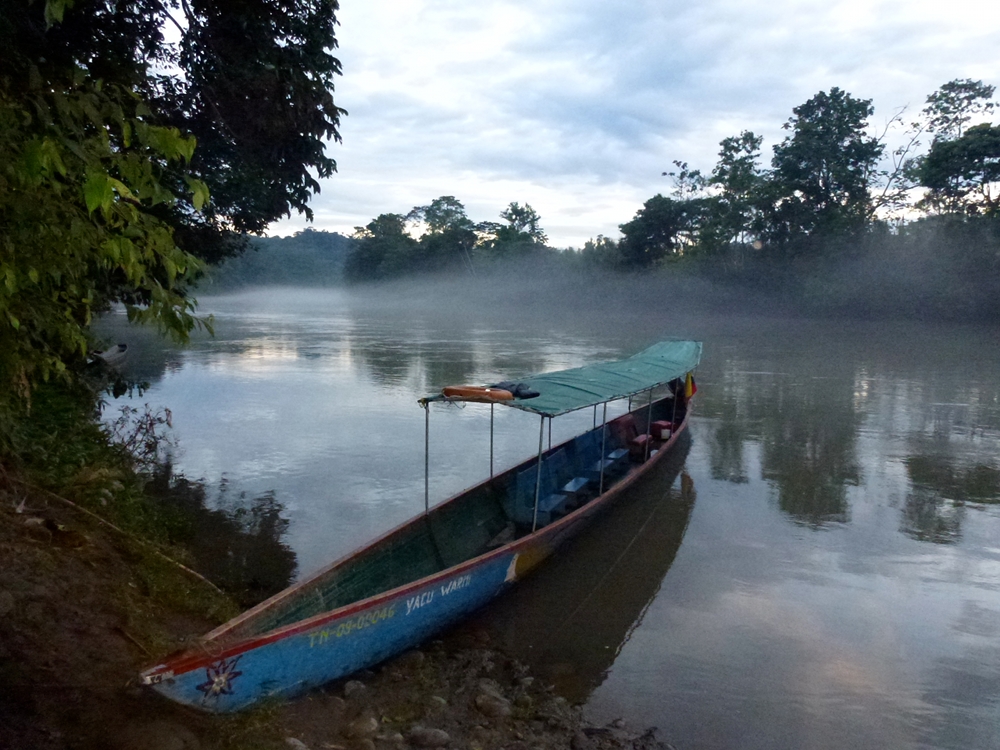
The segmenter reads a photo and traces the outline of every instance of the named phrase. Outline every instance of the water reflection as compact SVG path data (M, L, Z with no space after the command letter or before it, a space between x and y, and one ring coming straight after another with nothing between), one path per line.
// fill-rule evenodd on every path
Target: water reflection
M984 463L979 463L967 468L956 466L952 457L939 455L918 455L909 456L906 460L907 471L913 484L933 491L943 498L961 502L1000 503L1000 470Z
M556 686L558 692L573 703L582 703L601 684L633 630L641 624L645 610L656 595L680 547L696 498L694 483L687 474L680 474L690 448L690 433L686 433L672 454L592 527L509 594L483 610L467 627L485 627L493 634L494 640L532 666L534 672Z
M345 344L351 360L361 366L376 383L389 386L395 386L407 381L411 373L412 364L420 361L420 355L412 344L408 345L401 339L389 340L381 336L352 336ZM470 354L463 351L464 356L459 356L457 362L472 360Z
M749 482L744 449L746 443L744 432L740 428L731 404L724 403L721 410L723 414L721 421L712 432L710 456L712 479L740 484Z
M905 458L905 465L913 489L907 496L902 512L901 530L915 539L945 544L953 543L961 539L961 527L966 514L966 503L1000 504L1000 470L986 463L977 463L969 467L955 465L961 460L954 456L940 453L918 453Z
M351 311L360 300L343 294L332 294L326 301L325 316L312 309L304 295L289 296L285 301L293 310L288 318L258 308L242 296L214 298L215 336L196 333L188 350L171 346L149 329L127 325L124 314L107 315L98 326L107 341L129 341L131 351L122 371L133 382L156 384L169 374L178 372L192 360L207 360L211 366L253 373L285 364L294 369L296 359L311 360L316 368L351 369L382 387L410 386L415 395L423 395L424 388L522 376L548 370L576 366L592 360L620 356L620 345L595 349L592 343L568 336L563 340L556 334L491 327L475 330L440 326L419 316L406 317ZM304 308L307 312L294 315L294 306ZM650 338L641 338L642 346L651 342Z
M846 523L851 515L845 488L858 485L860 478L855 452L857 434L862 415L855 405L852 380L820 378L773 372L747 372L736 369L725 373L724 388L712 395L712 415L718 419L710 445L712 478L737 483L748 482L744 445L750 440L761 445L761 474L774 489L778 506L795 522L816 529L832 523Z
M961 539L961 527L966 509L960 504L942 497L931 489L916 486L907 496L902 510L900 526L901 531L916 540L942 544L955 543Z
M462 384L472 381L476 372L480 369L475 351L470 342L463 345L456 342L438 342L432 351L424 350L419 364L423 367L422 382L429 384ZM484 369L490 369L489 363L486 363Z
M164 513L170 542L184 545L192 554L194 568L225 590L242 606L249 607L286 588L294 577L296 569L296 555L283 540L289 522L282 517L283 507L276 499L273 491L251 498L244 492L233 493L228 481L223 479L212 501L208 502L208 491L205 484L174 476L168 463L160 468L147 486L148 492Z

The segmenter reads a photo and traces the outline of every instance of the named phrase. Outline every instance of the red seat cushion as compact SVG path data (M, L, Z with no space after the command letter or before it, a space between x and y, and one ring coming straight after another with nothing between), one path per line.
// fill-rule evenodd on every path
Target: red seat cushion
M646 445L649 440L649 436L642 434L632 439L629 443L629 447L630 455L635 459L641 461L647 456L647 449Z
M650 431L654 439L663 441L668 439L672 431L673 427L671 422L666 420L661 420L652 422Z

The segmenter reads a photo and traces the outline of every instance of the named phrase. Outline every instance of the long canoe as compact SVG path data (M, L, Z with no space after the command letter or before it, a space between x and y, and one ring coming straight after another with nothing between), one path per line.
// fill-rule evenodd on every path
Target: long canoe
M172 700L210 712L235 712L267 697L292 696L380 662L418 644L493 599L532 570L622 496L673 449L687 425L691 406L680 377L690 372L700 356L699 343L694 351L655 372L645 373L645 365L672 361L661 356L623 360L629 366L600 370L588 395L569 398L560 387L578 391L582 368L564 372L559 386L551 373L524 381L543 395L535 404L504 402L548 418L590 404L597 405L622 396L617 378L640 379L650 394L646 404L545 451L450 498L210 632L191 647L142 672L141 681ZM654 389L669 383L673 386L665 396L653 398ZM635 381L626 397L642 393Z

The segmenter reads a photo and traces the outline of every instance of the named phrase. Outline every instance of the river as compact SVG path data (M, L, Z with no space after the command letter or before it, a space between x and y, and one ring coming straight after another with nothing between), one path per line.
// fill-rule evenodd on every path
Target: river
M201 311L214 315L216 334L179 349L126 326L119 315L103 321L110 338L131 343L127 374L151 384L130 402L171 409L175 469L206 484L209 502L234 508L265 496L280 506L301 577L422 510L425 417L415 400L448 384L488 382L628 355L663 337L699 338L705 345L690 441L674 464L638 490L617 513L476 620L599 723L622 717L633 727L655 726L677 748L1000 748L1000 350L996 330L928 324L788 321L762 316L681 314L648 299L632 303L626 289L610 290L595 307L564 289L557 303L532 300L506 306L441 283L416 292L271 289L202 298ZM430 502L439 502L489 473L489 406L431 408ZM498 470L529 456L537 445L537 417L497 408L494 460ZM590 411L554 420L553 441L591 425ZM128 397L110 403L111 415Z

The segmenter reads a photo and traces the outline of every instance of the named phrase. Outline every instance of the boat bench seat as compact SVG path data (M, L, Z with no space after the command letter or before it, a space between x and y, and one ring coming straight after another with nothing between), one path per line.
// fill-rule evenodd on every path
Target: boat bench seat
M644 461L647 456L647 449L653 445L649 435L643 433L631 439L629 443L629 453L632 460L640 462Z
M555 492L540 497L538 505L539 515L546 512L550 517L553 515L561 515L565 513L567 504L569 499L567 495L560 492Z
M538 526L543 526L551 522L554 518L565 514L578 505L590 491L591 478L583 476L573 476L574 472L565 450L560 449L542 461L538 508ZM535 493L538 480L537 465L525 469L518 473L515 486L514 519L518 524L531 525L534 520Z
M517 474L513 519L517 524L530 527L534 521L535 494L537 477L537 467L528 467ZM567 512L568 495L552 491L547 485L545 468L543 463L542 484L540 490L538 506L538 527L544 526L551 522L553 515L561 515Z
M612 421L609 425L617 443L627 448L632 461L640 463L646 460L650 450L653 446L653 440L650 434L640 433L633 414L629 413Z
M624 473L628 466L629 451L623 448L619 448L607 454L606 458L597 460L587 467L587 472L591 480L595 485L599 483L603 467L605 481L615 478Z
M623 448L619 448L608 454L608 460L611 460L616 468L621 469L626 468L625 459L628 455L628 450Z
M650 430L653 438L658 441L664 441L668 440L673 431L676 427L668 420L659 420L651 423Z
M549 457L543 464L543 493L547 489L566 496L570 504L576 505L589 490L591 482L590 478L585 476L574 476L575 472L565 449L559 449ZM548 474L548 485L546 485L546 474Z

